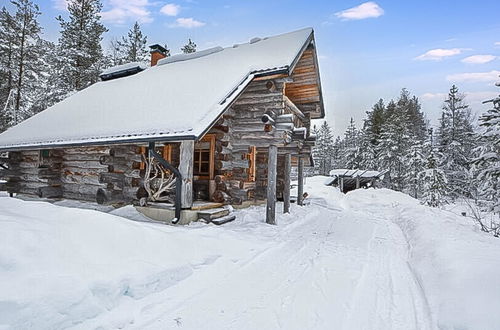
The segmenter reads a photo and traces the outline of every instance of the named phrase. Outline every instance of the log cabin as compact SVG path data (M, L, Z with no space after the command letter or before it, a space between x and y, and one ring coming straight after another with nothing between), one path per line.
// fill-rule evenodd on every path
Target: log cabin
M305 165L312 163L311 150L316 139L311 133L311 120L325 117L314 32L310 27L285 34L263 38L254 38L248 42L224 48L217 47L190 54L182 54L166 57L164 48L158 45L151 46L151 67L131 63L109 69L101 73L101 80L0 134L0 149L3 153L1 175L6 182L1 187L9 193L34 195L44 198L60 198L93 201L102 204L136 204L149 205L147 201L170 203L175 210L174 222L181 218L181 210L193 209L198 201L207 201L220 205L247 205L267 201L267 222L275 223L276 199L284 200L284 211L288 213L290 205L290 170L297 165L300 180ZM303 179L299 181L298 203L301 203Z

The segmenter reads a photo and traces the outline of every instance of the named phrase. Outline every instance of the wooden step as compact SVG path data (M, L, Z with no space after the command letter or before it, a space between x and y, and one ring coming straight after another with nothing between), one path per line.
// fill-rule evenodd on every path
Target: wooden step
M201 219L205 220L208 222L213 220L214 219L220 218L226 216L230 213L228 209L222 208L212 208L214 209L209 209L203 210L198 212L198 218Z
M213 219L210 221L216 225L221 225L232 221L236 219L236 215L232 214L230 214L219 218Z

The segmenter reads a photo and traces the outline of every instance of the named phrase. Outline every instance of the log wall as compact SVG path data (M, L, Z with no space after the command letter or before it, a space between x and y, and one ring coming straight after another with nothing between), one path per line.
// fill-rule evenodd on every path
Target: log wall
M62 198L95 201L99 195L102 203L126 203L138 198L138 192L142 182L140 170L141 156L139 146L119 146L89 147L54 149L48 150L48 157L43 157L43 162L41 163L40 151L36 150L31 151L9 152L8 169L0 170L0 175L8 181L3 188L10 193L18 193L50 198Z

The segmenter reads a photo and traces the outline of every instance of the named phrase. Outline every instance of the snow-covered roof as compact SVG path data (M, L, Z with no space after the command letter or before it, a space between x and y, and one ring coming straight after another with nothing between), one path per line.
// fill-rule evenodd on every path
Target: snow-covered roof
M287 71L296 63L299 56L312 39L313 29L304 29L243 44L207 52L204 56L193 55L191 59L183 56L182 60L163 63L131 76L96 83L0 134L0 150L114 142L199 138L212 124L257 74Z
M349 169L334 169L329 172L329 176L336 177L342 176L347 177L356 177L367 178L378 177L385 173L386 172L373 171L365 170L353 169L355 170Z

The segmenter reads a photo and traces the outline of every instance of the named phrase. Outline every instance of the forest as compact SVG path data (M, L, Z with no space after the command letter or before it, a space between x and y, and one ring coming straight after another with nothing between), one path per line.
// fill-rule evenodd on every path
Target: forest
M315 174L327 175L331 169L362 169L387 171L382 185L394 190L404 192L430 206L437 207L458 201L466 203L484 231L492 231L497 237L500 233L498 222L484 221L483 211L498 219L500 210L500 97L484 102L491 104L491 109L475 120L464 94L460 92L457 86L453 85L443 103L438 128L434 129L427 120L417 97L404 88L396 99L385 102L381 99L367 112L360 129L352 118L343 136L334 137L330 127L326 121L314 129L318 141L314 150Z
M30 0L10 0L10 10L3 6L0 11L0 132L1 132L62 100L70 95L91 85L99 80L99 74L106 68L130 62L149 62L149 54L147 36L143 34L139 23L135 22L126 36L112 37L107 45L103 48L103 39L108 30L101 21L100 12L103 4L98 0L79 0L68 2L68 18L55 17L60 26L60 37L56 43L43 39L42 28L39 21L41 13L38 5ZM184 53L196 52L196 45L190 38L180 50ZM166 42L163 46L167 49L167 55L170 54Z

